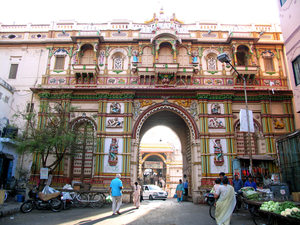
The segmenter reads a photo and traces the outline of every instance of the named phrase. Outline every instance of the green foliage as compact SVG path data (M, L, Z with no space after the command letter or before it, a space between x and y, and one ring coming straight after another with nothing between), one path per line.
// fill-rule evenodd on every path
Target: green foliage
M42 102L39 113L33 112L27 113L18 111L14 116L15 123L21 124L25 124L24 127L17 127L22 131L20 136L16 138L18 145L17 149L18 153L23 154L35 153L41 156L42 167L48 167L51 174L59 164L65 155L75 156L83 151L83 141L93 137L79 129L80 126L86 125L87 122L78 123L78 125L72 127L69 121L69 113L75 110L68 103L62 102L56 102L51 106L47 103ZM19 123L22 121L26 123Z

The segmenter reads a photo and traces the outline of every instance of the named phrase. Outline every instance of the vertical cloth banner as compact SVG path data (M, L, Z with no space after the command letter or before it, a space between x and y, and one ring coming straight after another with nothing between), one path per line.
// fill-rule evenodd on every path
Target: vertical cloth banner
M239 114L240 118L240 131L248 132L248 123L246 109L241 109ZM253 118L253 114L252 110L248 110L249 118L250 128L250 132L255 132L254 127Z

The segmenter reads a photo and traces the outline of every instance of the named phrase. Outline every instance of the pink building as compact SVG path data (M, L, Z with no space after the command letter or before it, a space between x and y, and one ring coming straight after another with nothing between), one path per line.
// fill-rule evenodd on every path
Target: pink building
M278 0L278 4L282 33L284 40L285 50L287 58L287 64L290 75L289 81L294 94L294 104L295 118L296 128L299 129L300 127L300 12L300 1L292 0Z

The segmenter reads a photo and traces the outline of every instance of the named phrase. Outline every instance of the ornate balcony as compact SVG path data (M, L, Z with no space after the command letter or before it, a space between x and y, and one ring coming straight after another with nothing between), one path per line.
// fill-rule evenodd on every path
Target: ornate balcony
M241 76L245 76L247 79L248 75L250 79L254 79L256 74L258 73L259 67L257 66L241 65L237 65L239 66L234 66L236 69L241 75ZM230 70L230 74L233 75L238 76L232 67Z

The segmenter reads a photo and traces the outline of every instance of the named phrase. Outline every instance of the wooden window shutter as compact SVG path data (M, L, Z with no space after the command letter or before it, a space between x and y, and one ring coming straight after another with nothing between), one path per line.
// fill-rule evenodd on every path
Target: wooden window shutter
M55 68L53 69L64 69L64 67L65 57L63 56L57 56L56 59Z

